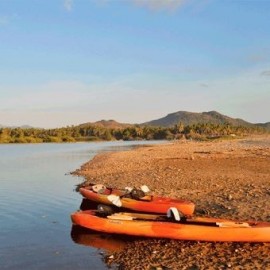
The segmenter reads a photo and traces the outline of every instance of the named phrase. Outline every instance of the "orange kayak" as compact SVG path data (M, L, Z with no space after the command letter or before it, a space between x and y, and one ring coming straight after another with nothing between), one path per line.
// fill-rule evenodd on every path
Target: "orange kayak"
M92 190L92 186L85 188L80 188L79 191L82 195L84 197L90 200L101 204L112 205L114 204L108 199L109 195L115 195L120 197L121 207L135 211L141 212L156 213L165 214L170 207L174 207L178 209L181 213L188 216L193 214L195 208L195 204L189 201L179 199L175 199L166 197L150 196L146 196L139 199L128 198L124 196L125 192L124 190L115 189L111 189L107 188L103 193L98 193Z
M241 222L222 219L210 218L193 218L178 222L165 220L158 220L158 215L143 214L129 213L116 213L110 216L104 217L98 216L97 211L91 210L79 211L71 214L71 219L74 224L96 231L109 233L159 238L165 238L181 240L209 241L230 242L270 242L270 222ZM164 217L160 216L161 219Z

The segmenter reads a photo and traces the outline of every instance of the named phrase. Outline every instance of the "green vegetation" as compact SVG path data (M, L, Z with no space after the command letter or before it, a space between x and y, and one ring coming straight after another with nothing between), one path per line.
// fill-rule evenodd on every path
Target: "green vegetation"
M20 128L0 128L0 143L50 143L71 142L94 141L128 140L171 140L184 138L198 140L206 140L220 138L231 138L240 137L252 134L259 134L270 133L266 129L259 127L233 126L229 124L218 124L204 123L200 124L186 125L180 123L171 127L159 127L135 125L123 128L109 128L92 125L74 126L54 129Z

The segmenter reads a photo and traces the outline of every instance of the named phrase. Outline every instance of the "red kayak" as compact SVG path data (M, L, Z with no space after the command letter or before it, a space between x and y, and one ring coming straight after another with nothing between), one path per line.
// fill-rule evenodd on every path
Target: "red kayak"
M213 241L230 242L270 242L270 222L243 222L212 218L193 218L177 221L173 221L164 216L160 216L151 214L121 213L115 213L106 217L100 217L98 211L90 210L85 211L79 211L72 214L71 217L73 224L101 232L138 236L175 239L180 240Z
M189 216L193 214L195 209L195 204L189 201L179 199L175 199L166 197L161 197L149 195L143 196L139 198L134 199L129 192L127 195L125 190L113 189L104 187L101 192L95 192L94 185L88 187L80 188L79 191L84 197L90 200L101 204L110 205L114 205L135 211L140 212L154 213L165 214L170 207L174 207L184 215ZM117 203L114 202L117 201Z

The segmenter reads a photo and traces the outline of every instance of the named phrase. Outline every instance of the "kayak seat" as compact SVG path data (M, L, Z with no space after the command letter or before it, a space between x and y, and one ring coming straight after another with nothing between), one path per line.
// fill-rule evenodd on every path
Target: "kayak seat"
M131 194L130 192L132 198L136 200L138 200L146 196L145 195L145 194L142 190L134 188L133 190L132 188Z
M147 195L143 197L138 200L145 201L152 201L153 200L153 196L149 195Z

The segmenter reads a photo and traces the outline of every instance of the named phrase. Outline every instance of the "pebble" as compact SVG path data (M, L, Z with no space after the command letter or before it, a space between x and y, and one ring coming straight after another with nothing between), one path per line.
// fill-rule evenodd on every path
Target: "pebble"
M228 143L206 143L188 142L184 144L176 144L169 146L156 147L149 149L143 148L139 151L134 150L118 153L113 156L105 154L99 158L94 158L81 174L94 183L104 182L107 186L119 187L129 185L147 184L154 194L179 197L192 200L196 203L196 216L211 216L239 220L245 220L252 219L270 221L270 214L268 204L270 192L269 165L265 159L259 159L247 153L244 154L237 141ZM250 250L250 244L220 243L205 243L201 242L164 240L158 242L154 240L146 239L142 241L136 241L119 253L110 258L109 263L114 263L124 266L120 269L147 269L151 266L156 270L160 267L164 268L163 263L170 269L190 269L195 266L200 270L205 269L243 269L248 270L269 268L269 259L270 243L262 244L254 244ZM224 152L223 155L215 155L212 160L198 158L192 159L194 151ZM228 147L233 151L228 159L226 159ZM270 149L263 148L265 152L270 153ZM146 157L142 157L141 153L147 153ZM262 182L265 187L262 192Z

